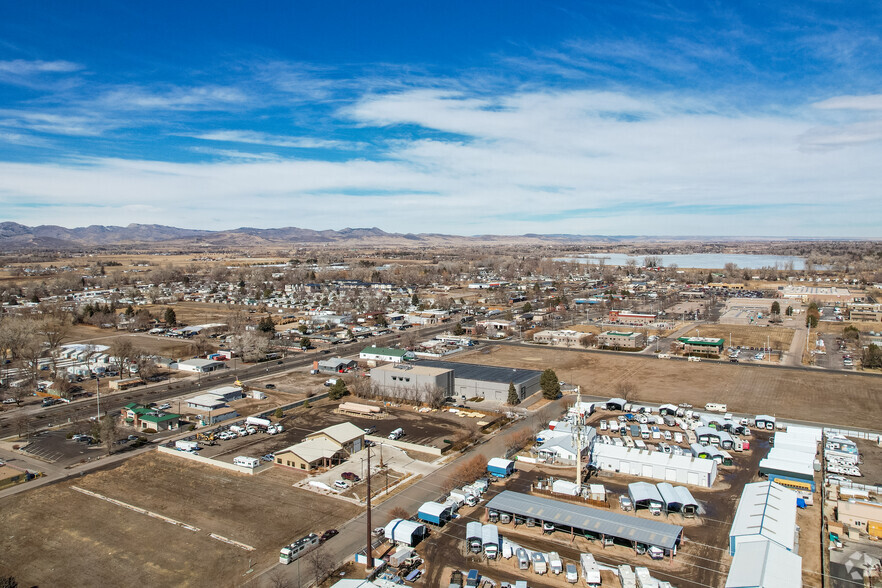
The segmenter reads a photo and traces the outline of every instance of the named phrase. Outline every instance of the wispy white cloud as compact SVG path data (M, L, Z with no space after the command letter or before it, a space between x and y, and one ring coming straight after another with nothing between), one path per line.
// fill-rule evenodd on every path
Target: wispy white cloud
M69 73L79 71L84 69L82 65L75 63L61 60L55 61L25 60L14 60L0 61L0 74L10 74L18 76L27 76L44 73Z
M270 134L252 131L232 130L221 130L197 134L185 135L193 138L210 141L226 142L272 146L288 148L302 148L306 149L325 148L343 148L354 147L348 142L307 137L294 137Z
M845 110L868 111L882 111L882 94L875 94L871 95L851 96L837 96L811 104L815 108L829 110Z
M53 134L75 136L96 136L112 126L110 119L80 114L72 114L14 109L0 109L0 127L7 127Z
M195 146L190 148L192 152L215 156L230 160L247 161L280 161L281 159L278 155L271 153L254 153L228 149L221 149L206 147Z
M223 159L202 163L173 163L109 158L49 165L0 163L0 200L13 195L59 206L86 201L107 207L107 221L122 222L112 208L124 193L128 203L156 208L143 222L166 222L172 212L177 224L222 227L243 225L276 226L288 214L306 226L339 227L349 224L374 225L393 230L481 233L560 232L616 234L848 234L848 219L831 215L828 229L809 226L806 214L787 215L788 207L828 207L832 197L842 209L875 198L880 177L877 163L882 157L882 142L864 141L854 149L806 148L807 142L834 143L833 136L808 139L819 121L798 115L753 115L727 111L676 96L575 91L523 91L492 97L426 90L365 96L344 114L360 126L415 127L432 132L433 139L405 134L380 154L381 160L345 159L326 160L274 159L222 150L213 153ZM865 211L878 224L865 223L867 236L878 237L882 221L878 208ZM211 138L267 140L267 135L233 134ZM211 218L206 222L201 201L212 198ZM781 214L768 214L770 204ZM715 207L694 207L711 201Z
M231 86L205 85L207 86L185 87L148 88L141 86L125 86L112 89L95 99L95 105L117 111L131 111L194 110L223 110L233 107L240 107L249 103L251 98L243 89Z

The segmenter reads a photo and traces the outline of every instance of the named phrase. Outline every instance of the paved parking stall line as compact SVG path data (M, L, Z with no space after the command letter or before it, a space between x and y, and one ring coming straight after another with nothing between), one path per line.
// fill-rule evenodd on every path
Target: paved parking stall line
M129 504L100 494L75 486L71 486L72 489L81 493L101 499L111 503L128 509L163 521L172 524L179 526L191 531L200 532L199 528L193 526L142 508L134 506Z
M214 533L210 533L209 536L212 538L223 542L240 548L247 551L253 551L256 549L249 545L218 535Z

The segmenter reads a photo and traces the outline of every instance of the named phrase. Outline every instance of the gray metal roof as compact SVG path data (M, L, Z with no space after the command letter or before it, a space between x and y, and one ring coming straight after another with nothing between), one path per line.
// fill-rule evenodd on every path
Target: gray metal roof
M681 506L680 498L674 487L669 483L663 482L657 484L657 489L667 510Z
M421 359L417 361L419 365L453 370L456 379L485 381L506 384L510 382L520 384L541 376L542 371L463 363Z
M628 484L628 492L636 507L638 503L646 501L653 501L661 504L665 503L658 489L655 485L647 482L637 482Z
M505 490L485 504L490 509L534 518L561 526L568 526L585 531L597 533L671 550L677 543L683 531L682 527L656 521L634 517L618 513Z
M678 486L673 489L678 495L682 506L692 506L698 508L698 503L689 490L689 489L684 486Z

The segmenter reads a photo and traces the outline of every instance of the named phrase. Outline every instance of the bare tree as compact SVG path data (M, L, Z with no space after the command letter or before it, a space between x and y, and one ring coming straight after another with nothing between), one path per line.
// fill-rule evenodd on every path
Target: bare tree
M138 353L132 340L127 337L119 337L113 341L110 351L114 355L119 363L119 377L122 379L128 370L129 365L134 362L132 361Z
M320 547L311 551L308 555L308 560L313 570L315 585L319 585L323 581L333 572L336 566L332 555L326 551L324 547Z
M614 388L616 396L630 402L636 392L636 388L632 381L626 380L622 380L616 384L615 388Z
M282 568L277 567L267 575L272 588L293 588L292 582L287 578L285 573Z
M109 414L101 419L100 426L100 437L106 448L109 455L113 452L113 447L117 437L118 431L116 419L116 415L112 414Z

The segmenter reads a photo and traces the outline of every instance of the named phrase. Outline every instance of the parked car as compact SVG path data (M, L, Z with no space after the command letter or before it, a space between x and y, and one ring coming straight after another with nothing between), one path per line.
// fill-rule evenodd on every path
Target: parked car
M161 410L166 410L171 408L173 406L169 403L164 403L160 405L157 408Z
M372 434L376 432L377 431L377 427L375 426L372 426L364 428L364 433L367 434Z
M338 489L344 490L349 488L350 484L346 481L341 479L342 480L336 480L334 483L334 487Z
M267 389L274 389L276 388L275 384L266 384L265 387Z
M322 534L320 538L320 543L323 543L329 539L337 535L340 532L336 529L329 529Z
M355 482L359 482L361 478L357 474L350 472L344 472L341 474L341 478L348 481Z
M262 460L269 462L275 461L274 460L274 454L270 453L263 456L262 455Z
M375 527L372 532L374 536L381 536L385 534L385 527Z

